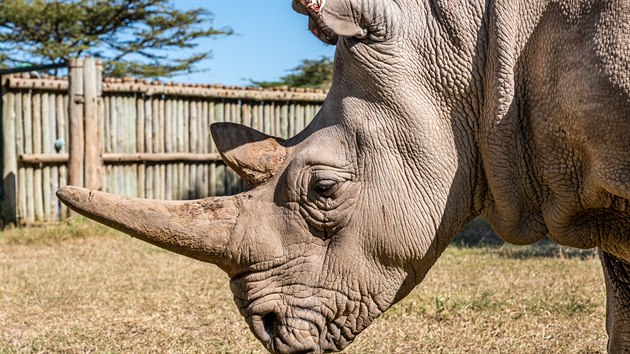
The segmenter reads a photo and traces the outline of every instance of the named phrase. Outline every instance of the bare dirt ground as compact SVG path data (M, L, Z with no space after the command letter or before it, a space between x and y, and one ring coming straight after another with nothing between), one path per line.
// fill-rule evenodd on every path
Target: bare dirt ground
M134 352L264 353L264 348L251 334L232 301L227 278L217 267L175 255L87 222L80 222L68 226L40 229L6 231L0 234L0 353L45 352ZM406 298L383 315L347 349L345 353L463 353L584 353L605 352L606 337L603 276L597 258L590 253L568 251L546 244L528 247L504 246L468 248L450 247L419 286Z

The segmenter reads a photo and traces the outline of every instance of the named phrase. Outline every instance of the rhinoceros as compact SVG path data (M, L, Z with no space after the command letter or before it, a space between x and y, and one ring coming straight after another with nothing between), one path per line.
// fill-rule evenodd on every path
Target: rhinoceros
M130 199L70 186L57 191L60 199L80 213L150 243L199 260L216 264L229 275L235 302L256 337L273 353L316 353L342 350L378 316L410 292L422 279L461 227L478 215L484 216L503 239L514 244L532 244L547 235L559 244L580 248L598 248L606 278L609 352L630 351L630 0L293 0L294 9L309 17L309 29L324 42L336 45L333 84L319 113L305 130L287 140L270 136L241 125L222 123L212 125L212 134L224 161L253 187L238 195L189 201L163 201Z

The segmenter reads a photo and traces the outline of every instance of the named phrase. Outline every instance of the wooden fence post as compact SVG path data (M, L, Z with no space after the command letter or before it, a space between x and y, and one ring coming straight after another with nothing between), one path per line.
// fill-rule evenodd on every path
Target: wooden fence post
M101 76L96 70L101 68L94 59L88 57L83 62L84 123L85 155L84 165L85 187L89 189L98 190L102 189L102 181L101 174L103 163L101 155L101 146L99 130L99 114L99 98L100 94L99 89L100 83L98 82Z
M102 191L105 187L106 177L104 161L102 159L102 155L105 150L105 141L104 136L106 115L105 114L105 105L103 95L103 65L100 59L96 59L96 83L97 101L98 111L97 115L98 119L98 151L100 160L99 171L98 169L100 188Z
M68 185L83 186L84 137L83 122L84 99L83 74L83 59L71 59L69 63L69 100L68 104L69 114L69 146L68 179Z
M2 132L3 142L2 146L3 156L3 168L2 172L3 182L2 196L3 198L2 207L3 225L17 222L16 208L17 178L17 166L15 124L16 119L14 93L10 92L5 92L2 96Z

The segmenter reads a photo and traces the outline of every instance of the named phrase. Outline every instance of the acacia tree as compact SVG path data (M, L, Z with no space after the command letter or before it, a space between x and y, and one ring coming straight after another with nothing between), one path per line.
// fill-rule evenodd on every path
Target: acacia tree
M168 77L177 73L194 71L194 65L210 56L212 51L204 50L188 55L170 55L174 53L181 53L181 49L192 49L198 46L198 39L230 35L232 31L228 28L215 28L211 26L213 17L211 13L201 8L184 11L178 10L167 0L1 0L0 5L0 65L5 67L49 63L59 63L71 58L87 55L103 59L105 74L109 76Z
M288 75L281 77L279 81L260 81L250 80L250 82L256 86L263 87L276 87L283 86L309 88L318 88L327 89L331 87L333 74L333 59L323 56L319 59L308 59L302 60L301 64L290 70Z

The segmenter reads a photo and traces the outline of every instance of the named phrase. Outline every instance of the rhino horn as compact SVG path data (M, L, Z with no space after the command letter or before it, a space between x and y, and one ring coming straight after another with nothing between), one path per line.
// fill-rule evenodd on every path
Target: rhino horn
M225 254L231 234L238 220L239 211L237 197L221 197L187 201L165 201L129 198L72 186L68 186L57 190L57 197L73 210L89 218L157 246L198 260L215 264L227 271L232 263L230 255Z
M280 169L284 161L287 154L287 150L282 139L273 137L243 125L231 123L215 123L211 125L211 133L220 154L225 163L229 166L241 177L252 185L260 184L266 181L277 173Z

